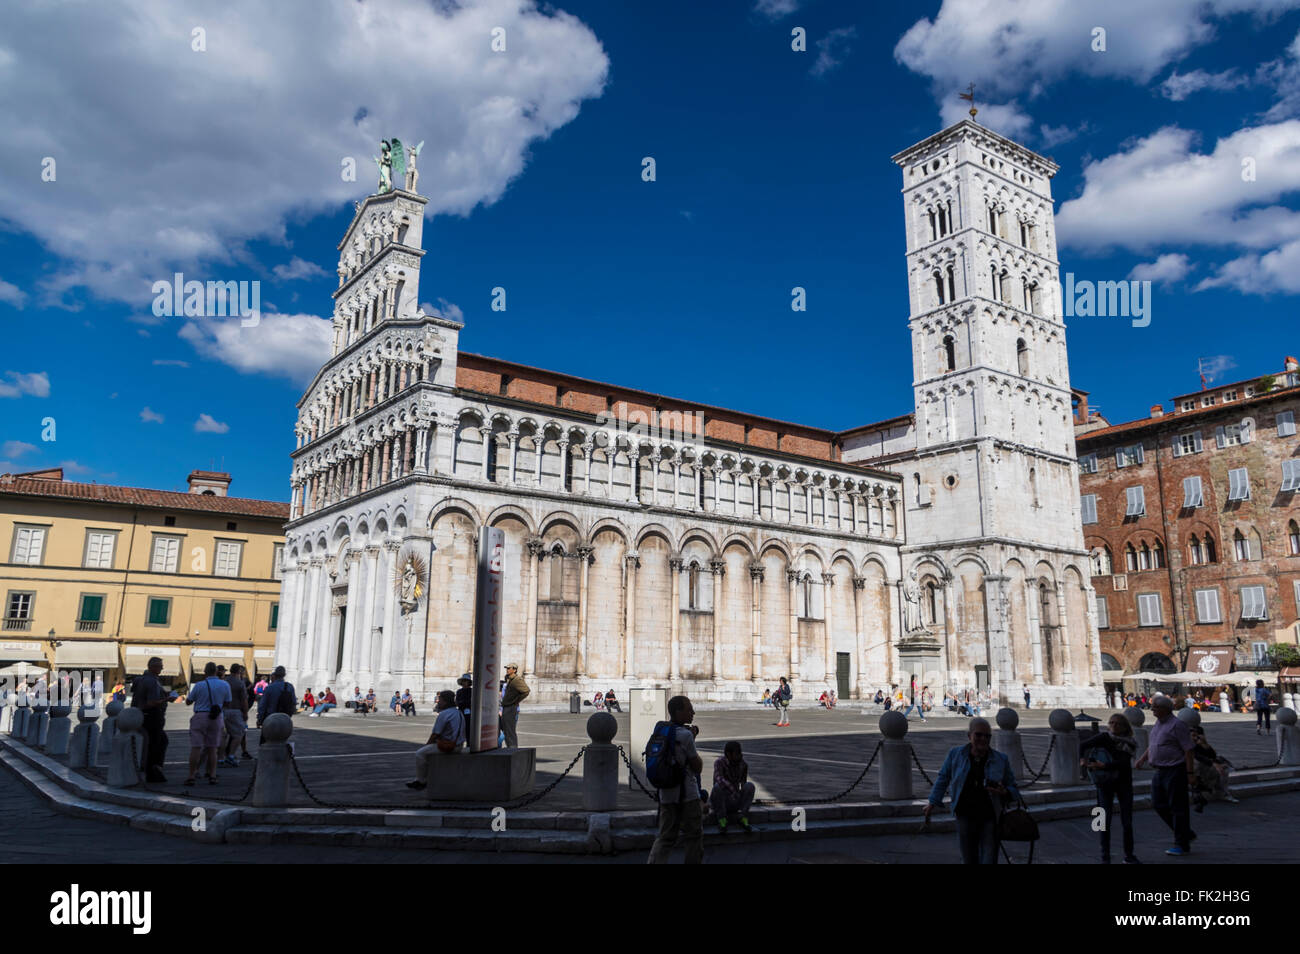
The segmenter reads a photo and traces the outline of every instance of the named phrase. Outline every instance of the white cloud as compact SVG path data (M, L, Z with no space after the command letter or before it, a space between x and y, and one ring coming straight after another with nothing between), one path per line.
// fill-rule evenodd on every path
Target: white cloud
M140 418L141 422L150 423L148 422L164 423L164 416L152 410L147 406L140 411Z
M900 63L932 80L935 96L941 103L973 81L980 93L994 103L1025 95L1032 99L1044 92L1047 86L1076 74L1133 81L1144 84L1151 81L1157 73L1192 50L1215 39L1215 21L1234 14L1252 13L1263 19L1300 6L1300 0L1142 0L1093 0L1085 4L1075 0L944 0L935 18L918 20L899 40L893 53ZM1094 51L1093 28L1101 25L1107 30L1105 52Z
M772 20L780 19L797 11L800 5L800 0L757 0L754 8L755 12Z
M0 398L8 398L29 395L42 398L50 396L50 383L46 372L26 373L6 371L0 381Z
M462 323L465 321L463 311L458 305L439 296L437 305L426 303L419 306L425 313L435 315Z
M1185 278L1192 268L1187 255L1179 253L1167 253L1159 256L1154 262L1137 264L1129 273L1128 279L1141 281L1146 280L1163 284L1178 282Z
M277 264L272 270L274 277L279 281L290 281L325 276L325 270L316 263L308 261L297 256L293 256L288 264Z
M1063 124L1056 127L1052 127L1045 124L1040 124L1038 132L1038 141L1043 148L1048 149L1072 140L1090 131L1090 124L1085 121L1076 125L1069 125Z
M1130 144L1114 155L1090 163L1083 169L1083 194L1063 204L1055 220L1061 242L1075 249L1096 250L1118 246L1143 253L1162 244L1199 244L1263 251L1300 237L1300 213L1279 204L1282 197L1300 190L1300 119L1243 129L1217 141L1211 152L1198 152L1193 132L1168 126ZM1253 160L1254 180L1243 179L1243 159Z
M9 440L0 445L0 455L7 457L17 458L36 449L35 445L17 440Z
M1216 73L1210 73L1200 69L1180 74L1175 70L1161 84L1161 92L1167 98L1176 102L1182 101L1194 93L1207 89L1221 91L1236 88L1247 84L1249 80L1232 69Z
M1195 288L1196 292L1213 288L1234 288L1244 293L1263 294L1278 292L1293 294L1300 293L1300 239L1282 244L1278 248L1262 254L1250 253L1226 262L1218 268L1216 274L1203 280Z
M1228 355L1218 355L1200 359L1200 372L1205 378L1207 384L1212 383L1228 371L1237 368L1237 363L1233 357Z
M810 71L812 76L822 76L839 66L851 51L852 41L856 38L857 32L855 27L850 26L832 29L816 41L815 45L818 55Z
M257 326L243 327L240 319L221 320L205 319L187 322L179 331L179 336L190 343L203 356L220 361L244 373L259 373L286 377L298 384L308 383L330 355L332 340L332 325L330 320L306 314L263 314Z
M27 299L27 294L14 284L0 280L0 302L6 303L20 310L24 307Z
M74 460L67 460L60 462L58 466L62 468L66 474L73 475L89 475L93 473L93 468L82 464Z
M225 423L216 421L212 416L206 413L200 413L199 417L194 424L194 431L198 433L209 433L224 434L229 431L229 425Z
M153 359L152 364L155 366L174 366L184 368L188 368L190 365L188 361L177 359Z
M1032 127L1032 120L1019 106L1015 101L1003 104L978 104L977 122L1006 137L1020 139L1024 137ZM970 101L961 100L954 96L941 100L940 105L941 124L946 127L969 117Z
M576 117L583 102L602 93L610 63L599 41L579 19L533 0L394 1L377 4L332 0L267 5L259 0L231 0L205 11L206 53L191 50L194 13L166 0L126 0L112 7L89 3L77 8L77 30L68 30L67 8L36 4L0 4L0 36L23 38L0 48L0 113L5 116L0 168L24 168L36 156L54 157L58 180L36 189L15 175L0 178L0 203L8 223L28 232L64 262L39 286L48 301L75 308L84 289L98 296L144 305L155 279L248 261L248 242L283 242L288 219L338 210L375 189L377 140L395 135L427 143L419 161L422 190L429 194L427 213L467 214L479 204L495 202L524 168L530 149ZM507 52L493 52L489 39L496 26L506 30ZM357 181L342 180L347 159L355 160Z

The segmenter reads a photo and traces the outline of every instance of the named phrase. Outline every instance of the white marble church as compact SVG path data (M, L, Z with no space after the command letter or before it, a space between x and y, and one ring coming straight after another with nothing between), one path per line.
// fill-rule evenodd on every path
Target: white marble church
M1023 683L1043 705L1100 702L1099 644L1082 533L1050 186L1055 164L967 119L898 154L906 205L915 413L843 432L801 426L462 352L460 323L424 313L418 306L424 206L414 175L395 164L358 210L340 245L332 355L299 401L277 655L298 687L407 689L426 700L471 667L477 528L501 527L507 542L504 630L508 656L520 665L538 700L562 700L568 693L658 685L705 700L751 700L785 674L805 701L832 687L844 697L866 696L917 671L934 690L989 687L1005 702L1019 703Z

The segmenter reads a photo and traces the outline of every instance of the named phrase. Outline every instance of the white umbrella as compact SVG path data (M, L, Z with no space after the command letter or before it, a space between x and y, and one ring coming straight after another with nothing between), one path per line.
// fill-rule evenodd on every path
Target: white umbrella
M48 670L47 669L24 662L18 662L0 669L0 676L18 676L23 677L44 675Z

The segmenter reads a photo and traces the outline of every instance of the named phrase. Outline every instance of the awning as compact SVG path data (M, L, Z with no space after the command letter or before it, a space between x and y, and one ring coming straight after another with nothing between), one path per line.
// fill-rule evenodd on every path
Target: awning
M1290 666L1282 668L1281 673L1282 679L1290 681L1296 680L1300 680L1300 667Z
M65 641L56 649L55 668L62 669L116 669L119 664L118 644L114 641Z
M1187 665L1188 671L1198 673L1201 678L1211 678L1227 674L1233 663L1235 656L1235 649L1230 646L1199 646L1190 648Z
M1162 674L1156 677L1156 681L1163 683L1176 683L1185 685L1204 686L1216 686L1225 684L1225 678L1217 676L1207 676L1199 672L1189 670L1184 672L1168 674Z
M184 671L181 665L180 648L176 646L128 645L124 647L125 670L128 675L142 675L147 669L148 659L156 656L162 660L163 666L161 674L176 677L182 676Z
M228 670L233 663L246 664L246 650L232 647L195 647L192 651L190 659L190 667L193 673L201 674L208 662L212 662L219 666L224 665Z
M275 653L273 649L259 649L254 651L254 667L257 673L270 673L275 667Z
M1147 681L1160 681L1166 674L1151 672L1137 672L1139 673L1129 674L1123 676L1124 681L1136 681L1140 682Z
M1101 675L1103 682L1121 682L1124 677L1123 670L1102 670Z
M1222 681L1230 685L1239 685L1253 686L1257 680L1263 680L1266 686L1273 686L1278 680L1279 673L1275 671L1254 671L1245 670L1230 673L1223 677Z
M45 662L46 655L41 643L33 641L0 641L0 661L10 662L15 661L22 661Z

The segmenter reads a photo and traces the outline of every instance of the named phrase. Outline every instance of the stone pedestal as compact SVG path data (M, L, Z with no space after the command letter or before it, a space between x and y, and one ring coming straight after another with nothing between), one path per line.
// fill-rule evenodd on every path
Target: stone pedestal
M535 781L535 750L531 748L499 749L472 754L462 752L431 759L426 793L431 801L474 801L498 803L519 798L531 791Z
M50 755L67 755L71 733L71 705L51 706L49 714L49 721L45 738L43 744L45 752Z
M138 709L126 709L119 715L108 767L107 784L111 787L129 787L140 784L141 780L140 770L144 752L145 740L141 730L143 723L143 712Z
M1050 762L1050 777L1053 785L1072 785L1079 784L1079 740L1072 714L1067 709L1054 709L1049 715L1049 724L1053 731L1054 744Z
M78 710L77 715L78 723L72 733L68 753L68 766L72 768L92 767L96 764L100 731L96 721L101 709L97 707L82 706Z
M10 727L10 737L22 741L25 737L30 710L28 706L19 706L14 708L13 720Z
M291 767L288 740L293 728L291 718L283 713L275 713L267 718L263 725L252 795L252 804L257 807L273 807L286 805L288 801L289 774Z
M889 711L881 715L879 722L880 733L884 736L877 759L879 775L879 791L881 800L909 800L913 798L912 785L912 760L911 745L904 740L908 727L906 718L900 711Z
M583 808L588 811L599 812L610 812L617 808L619 759L617 747L610 743L617 732L617 721L610 713L598 712L589 717L587 731L591 741L585 751L583 761Z
M1295 710L1289 707L1283 707L1278 710L1275 717L1277 724L1275 730L1277 749L1280 760L1280 764L1289 766L1300 765L1300 731L1297 727L1297 714Z
M48 731L49 715L48 706L34 707L28 721L26 735L24 740L27 745L34 747L39 747L43 745Z
M98 759L102 761L111 758L113 741L115 737L117 720L125 705L121 701L115 700L109 702L105 708L105 716L100 734Z
M1027 779L1024 760L1022 740L1018 732L1019 714L1012 708L1001 708L995 717L998 727L993 733L991 747L1008 758L1014 777L1019 781Z

